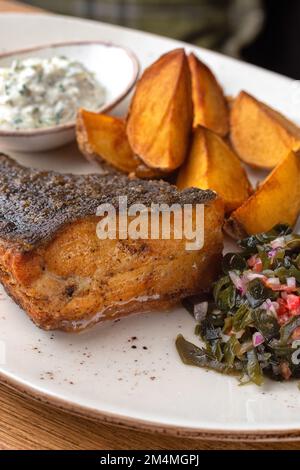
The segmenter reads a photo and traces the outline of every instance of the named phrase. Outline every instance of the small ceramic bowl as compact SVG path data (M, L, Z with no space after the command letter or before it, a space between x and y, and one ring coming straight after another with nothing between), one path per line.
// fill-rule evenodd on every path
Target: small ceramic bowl
M137 80L139 72L139 64L135 55L129 49L100 41L81 41L79 42L71 42L42 46L6 53L0 55L0 67L9 67L13 60L33 57L48 58L62 55L80 62L84 64L88 70L92 71L105 89L106 94L104 103L96 112L105 112L111 110L122 101L131 90ZM71 142L75 137L75 122L68 123L46 128L19 130L0 130L0 150L10 150L24 152L50 150Z

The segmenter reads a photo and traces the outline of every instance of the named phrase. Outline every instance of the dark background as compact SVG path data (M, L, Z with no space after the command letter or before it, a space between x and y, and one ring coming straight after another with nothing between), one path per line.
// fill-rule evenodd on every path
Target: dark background
M228 54L291 77L300 80L300 0L27 0L26 3L64 14L91 18L165 35L179 39Z
M265 21L261 32L253 43L242 51L242 57L248 61L269 69L286 75L296 79L300 79L300 0L263 0L262 3L266 13Z

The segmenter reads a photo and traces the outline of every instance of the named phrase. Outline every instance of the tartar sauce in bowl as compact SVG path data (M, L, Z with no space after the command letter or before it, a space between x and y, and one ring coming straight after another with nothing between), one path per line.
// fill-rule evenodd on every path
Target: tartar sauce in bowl
M13 62L10 67L0 68L0 129L7 130L16 130L53 127L75 121L77 111L80 106L94 111L99 109L105 100L105 90L92 73L81 63L63 56L55 56L48 59L32 58Z

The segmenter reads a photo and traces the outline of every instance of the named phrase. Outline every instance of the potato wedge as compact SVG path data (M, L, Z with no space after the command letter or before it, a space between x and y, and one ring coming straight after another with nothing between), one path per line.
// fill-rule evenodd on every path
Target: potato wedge
M116 168L127 173L135 171L137 165L134 156L133 152L129 145L125 130L125 123L122 119L81 109L78 113L77 120L77 140L80 149L87 159L94 161L100 159L110 164Z
M125 129L125 120L115 117L95 113L82 109L78 111L77 120L77 127L76 132L78 145L82 153L88 160L100 163L106 162L118 170L127 173L132 173L141 178L152 178L158 176L153 170L147 167L143 163L139 158L135 156L129 145Z
M164 55L146 69L138 83L132 100L127 123L127 133L129 142L135 154L139 156L148 167L161 169L166 172L174 170L182 164L186 156L188 149L193 116L190 76L187 58L183 49L176 49Z
M293 226L296 222L300 212L300 153L295 153L290 151L287 156L283 159L260 186L258 190L240 207L233 213L225 225L225 229L227 233L235 238L242 238L243 236L268 231L274 226L279 223L286 223Z
M243 161L254 167L273 169L290 150L297 151L300 147L300 129L294 124L279 113L247 93L243 91L239 95L234 101L231 112L231 141L234 148L237 153Z
M217 134L224 137L229 133L229 111L226 98L225 97L222 88L215 77L211 70L192 53L188 56L188 60L191 73L192 85L192 94L194 110L194 118L193 123L194 127L201 125L213 131Z
M212 189L216 191L223 200L226 214L228 214L240 206L248 198L251 193L251 186L249 182L245 171L238 158L222 139L217 135L210 131L202 127L198 127L194 132L193 140L191 150L187 160L178 173L177 186L181 189L189 187L196 187L204 189Z

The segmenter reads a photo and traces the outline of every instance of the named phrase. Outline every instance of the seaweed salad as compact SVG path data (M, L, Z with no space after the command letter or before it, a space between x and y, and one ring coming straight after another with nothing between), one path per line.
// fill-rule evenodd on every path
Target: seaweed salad
M238 242L241 252L227 254L223 257L222 268L222 275L214 285L212 297L186 299L183 304L195 317L197 324L195 331L203 343L197 346L185 340L181 334L177 337L176 346L182 360L186 364L213 369L220 372L239 375L241 384L252 382L261 385L265 376L278 380L288 380L292 378L300 378L300 235L296 234L286 225L277 225L271 231L251 236Z

